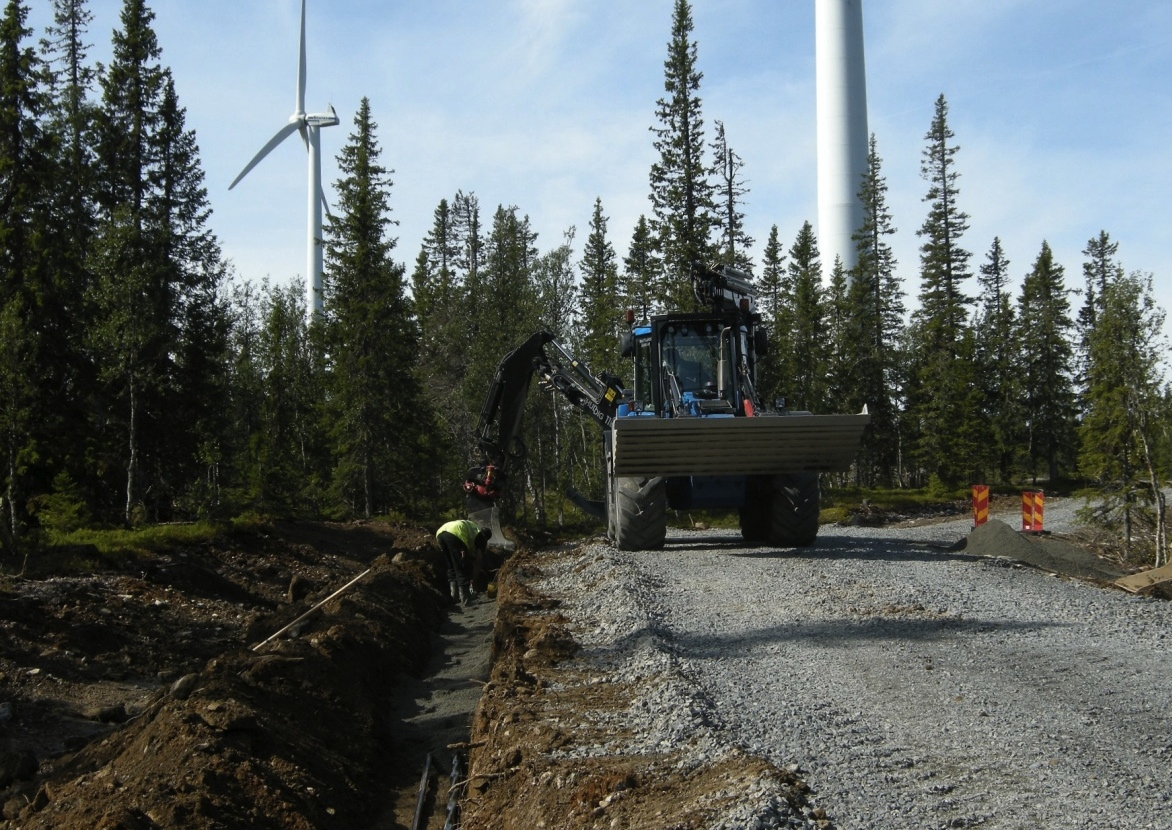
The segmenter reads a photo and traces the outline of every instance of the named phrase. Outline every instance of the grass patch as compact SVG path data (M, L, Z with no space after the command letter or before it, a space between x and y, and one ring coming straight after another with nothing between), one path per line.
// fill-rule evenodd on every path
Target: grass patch
M50 532L41 537L40 543L29 550L27 557L6 562L1 569L7 577L19 575L29 578L89 574L105 570L122 570L143 563L156 556L179 548L205 544L224 535L227 526L210 522L196 522L158 525L129 529L80 528L67 532ZM237 529L235 521L231 527L233 532L246 531L249 525Z

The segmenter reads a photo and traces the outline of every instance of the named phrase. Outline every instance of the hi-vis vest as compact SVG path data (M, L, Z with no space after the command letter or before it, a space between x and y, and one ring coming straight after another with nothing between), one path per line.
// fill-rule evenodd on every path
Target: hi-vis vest
M439 534L446 532L455 536L464 543L466 551L470 553L474 550L476 538L480 531L479 526L473 522L468 520L455 520L445 524L438 529L436 535L438 539Z

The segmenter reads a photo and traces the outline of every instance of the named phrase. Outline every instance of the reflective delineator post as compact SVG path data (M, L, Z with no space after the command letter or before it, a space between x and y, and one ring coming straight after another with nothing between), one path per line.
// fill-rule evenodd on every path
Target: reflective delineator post
M1022 491L1022 532L1041 533L1043 529L1044 491Z
M989 487L986 485L972 485L972 494L973 524L976 527L986 523L988 519L989 503Z

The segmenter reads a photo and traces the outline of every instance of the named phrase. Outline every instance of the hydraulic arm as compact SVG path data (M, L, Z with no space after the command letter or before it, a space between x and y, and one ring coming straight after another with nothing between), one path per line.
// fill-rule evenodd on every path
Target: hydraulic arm
M476 430L477 445L484 463L470 470L463 485L470 501L493 502L500 496L513 462L525 456L525 448L520 436L521 422L527 395L534 376L543 388L559 392L570 402L584 411L606 430L614 423L616 409L624 394L617 377L605 374L595 377L547 331L534 333L527 341L504 357L500 363L481 412Z

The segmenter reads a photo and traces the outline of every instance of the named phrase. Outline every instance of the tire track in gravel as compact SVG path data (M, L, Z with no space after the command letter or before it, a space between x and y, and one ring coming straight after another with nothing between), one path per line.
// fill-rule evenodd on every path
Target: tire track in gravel
M964 536L965 523L925 530L827 528L814 547L796 550L741 547L740 537L714 532L670 536L666 551L629 554L639 582L652 586L650 611L685 668L711 699L734 742L778 765L799 763L820 802L839 828L1025 827L1082 828L1093 826L1172 828L1172 788L1166 772L1172 759L1171 605L925 545Z

